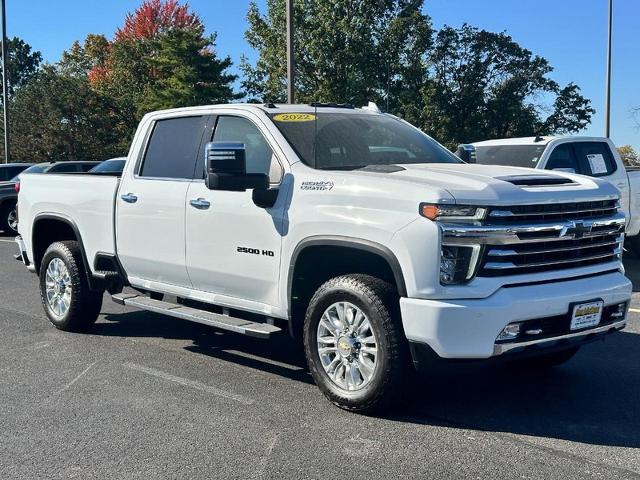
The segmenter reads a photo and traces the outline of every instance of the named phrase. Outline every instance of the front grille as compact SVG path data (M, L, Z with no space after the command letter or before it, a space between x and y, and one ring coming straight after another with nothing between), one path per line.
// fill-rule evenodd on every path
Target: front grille
M623 238L620 231L614 233L567 240L543 241L518 244L496 245L487 245L478 276L488 277L521 274L542 272L552 270L581 267L618 260L621 252L620 248Z
M496 207L489 210L487 219L489 224L494 225L506 225L524 222L541 222L575 220L581 220L607 217L615 214L618 210L618 204L617 200L603 200L599 201L537 205L524 205L505 207Z
M477 273L481 277L491 277L537 273L556 270L589 266L614 261L620 258L625 223L619 218L617 199L596 201L542 205L526 205L489 208L486 223L490 227L505 228L512 238L494 242L489 237L485 243ZM611 222L612 217L618 220Z

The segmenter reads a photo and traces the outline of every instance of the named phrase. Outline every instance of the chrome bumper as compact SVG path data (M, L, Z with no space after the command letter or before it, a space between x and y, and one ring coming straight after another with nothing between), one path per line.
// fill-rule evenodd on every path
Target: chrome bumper
M494 345L494 356L499 356L512 350L536 345L544 347L559 341L573 339L577 339L580 337L584 337L595 334L610 333L621 330L626 326L627 320L626 319L603 326L572 333L542 339L516 343L498 344Z

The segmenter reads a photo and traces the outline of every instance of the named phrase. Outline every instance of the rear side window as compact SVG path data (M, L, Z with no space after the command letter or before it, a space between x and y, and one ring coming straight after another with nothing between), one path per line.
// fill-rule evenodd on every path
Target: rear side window
M0 168L0 181L5 181L9 179L10 178L9 175L8 168L6 167L4 168Z
M140 171L140 176L145 177L181 179L191 179L194 172L196 158L206 123L206 116L198 116L196 117L184 117L160 120L155 123L152 134L147 147Z
M545 168L548 170L559 170L568 171L574 173L580 173L580 169L570 144L565 143L554 148L548 160Z
M578 160L582 168L584 174L597 177L611 175L616 169L615 161L607 144L603 142L577 142L572 144Z
M53 166L49 171L49 173L65 173L78 172L79 170L78 165L76 164L65 163L61 163Z
M82 172L87 172L96 166L98 164L82 164L81 163L80 168Z
M11 179L26 169L26 167L24 166L21 166L17 167L8 167L7 170L8 174L7 175L7 179Z

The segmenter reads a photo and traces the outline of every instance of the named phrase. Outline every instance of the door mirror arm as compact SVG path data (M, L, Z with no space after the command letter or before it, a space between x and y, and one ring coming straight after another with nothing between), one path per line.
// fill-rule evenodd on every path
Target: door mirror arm
M252 193L252 198L255 205L261 208L268 209L273 207L276 203L279 192L279 187L263 189L254 189Z

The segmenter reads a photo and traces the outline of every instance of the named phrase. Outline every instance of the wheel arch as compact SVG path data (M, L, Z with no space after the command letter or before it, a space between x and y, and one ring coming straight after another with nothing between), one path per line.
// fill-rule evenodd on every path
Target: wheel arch
M289 333L295 338L300 338L304 307L320 284L332 277L349 273L365 273L387 281L397 289L398 296L407 297L406 284L400 263L394 253L387 247L379 243L359 238L338 236L313 236L300 241L295 248L290 261L287 279L287 298L289 309ZM346 262L343 266L323 261L328 258Z
M75 222L70 218L61 214L45 213L36 216L33 222L31 235L32 245L33 264L38 274L39 274L41 262L48 247L53 243L59 241L77 241L80 249L83 265L89 286L93 290L98 290L90 268L86 253L80 232Z

